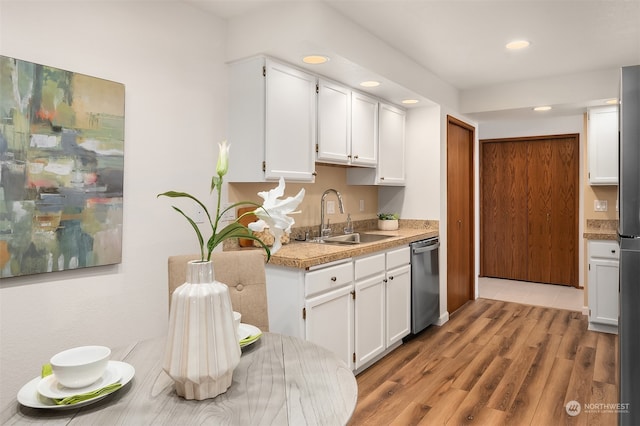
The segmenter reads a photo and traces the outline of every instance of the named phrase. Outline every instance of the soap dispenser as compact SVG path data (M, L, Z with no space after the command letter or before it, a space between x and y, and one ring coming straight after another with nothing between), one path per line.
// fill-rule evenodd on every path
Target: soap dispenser
M353 233L353 227L352 220L350 216L350 213L348 213L346 221L347 224L345 228L344 227L344 232L345 234L349 234Z

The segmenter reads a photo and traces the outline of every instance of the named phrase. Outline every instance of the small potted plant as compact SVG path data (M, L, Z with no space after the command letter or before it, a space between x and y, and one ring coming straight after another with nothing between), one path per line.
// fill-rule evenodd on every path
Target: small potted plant
M395 213L378 213L378 230L398 230L398 222L399 216Z

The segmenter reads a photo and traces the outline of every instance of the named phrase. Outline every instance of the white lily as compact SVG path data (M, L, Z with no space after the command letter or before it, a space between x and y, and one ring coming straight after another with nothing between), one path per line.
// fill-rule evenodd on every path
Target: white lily
M222 177L227 174L229 163L229 150L230 146L228 144L226 139L219 144L219 153L217 165L216 169L218 176Z
M291 227L296 221L287 214L293 214L304 197L305 190L301 189L295 197L289 197L282 200L278 199L284 195L285 185L284 177L280 177L279 186L271 190L259 192L258 195L265 200L261 208L257 208L253 213L260 219L248 225L249 229L255 232L263 231L267 226L269 231L274 237L274 243L271 249L272 254L277 252L281 247L281 238L284 233L291 231Z

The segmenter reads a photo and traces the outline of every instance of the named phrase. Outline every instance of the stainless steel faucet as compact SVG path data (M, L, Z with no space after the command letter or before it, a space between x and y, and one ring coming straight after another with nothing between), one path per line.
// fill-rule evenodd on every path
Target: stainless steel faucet
M335 193L338 199L339 205L340 214L344 214L344 207L342 198L340 192L334 189L327 189L323 194L321 198L321 213L320 234L320 238L328 237L331 233L331 229L327 226L325 226L324 218L325 212L325 199L327 195L331 192Z

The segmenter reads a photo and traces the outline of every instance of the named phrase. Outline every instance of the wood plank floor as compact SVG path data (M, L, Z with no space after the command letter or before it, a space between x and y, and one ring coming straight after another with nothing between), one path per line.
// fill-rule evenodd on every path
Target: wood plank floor
M441 327L431 326L358 376L359 396L356 409L350 425L573 425L617 425L617 413L604 405L618 403L617 353L619 340L616 335L587 331L587 317L579 312L486 299L478 299L468 303L451 316L450 320ZM580 403L580 413L574 416L567 414L566 405L570 400Z

